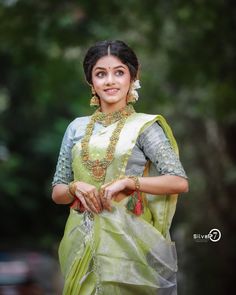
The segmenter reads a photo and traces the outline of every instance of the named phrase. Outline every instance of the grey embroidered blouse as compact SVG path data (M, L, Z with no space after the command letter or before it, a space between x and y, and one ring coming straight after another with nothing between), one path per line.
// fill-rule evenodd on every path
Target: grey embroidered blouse
M180 161L173 150L163 130L159 124L155 122L149 127L144 130L139 136L133 149L130 157L128 161L125 174L128 175L133 175L142 176L146 163L149 159L153 163L160 175L174 175L186 178L187 177ZM89 121L90 117L81 117L83 118L78 118L71 122L68 127L63 138L56 168L52 184L53 186L60 183L67 184L73 180L71 151L75 143L76 143L83 138L86 126ZM100 131L105 128L101 123L96 123L93 133Z

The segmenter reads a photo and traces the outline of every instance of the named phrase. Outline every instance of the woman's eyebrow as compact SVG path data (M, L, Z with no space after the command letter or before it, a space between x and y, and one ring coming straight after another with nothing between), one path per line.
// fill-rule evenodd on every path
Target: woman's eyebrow
M121 65L114 67L114 69L120 68L124 68L125 70L125 66Z
M97 67L93 70L106 70L106 68L102 67ZM117 66L112 69L122 68L125 69L125 67L121 65Z

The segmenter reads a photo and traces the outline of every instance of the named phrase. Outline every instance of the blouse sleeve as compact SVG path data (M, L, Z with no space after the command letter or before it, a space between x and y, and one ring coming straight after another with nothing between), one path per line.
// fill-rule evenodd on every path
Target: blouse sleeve
M52 186L56 185L57 184L67 184L73 180L72 161L71 155L71 151L73 146L74 132L72 126L72 122L67 128L63 138L60 150L55 172L54 177L52 182Z
M179 176L187 178L186 174L180 161L178 157L172 148L170 143L163 130L159 124L155 122L142 133L139 137L137 143L139 147L144 153L147 158L151 160L151 161L155 166L160 175L167 175L165 174Z

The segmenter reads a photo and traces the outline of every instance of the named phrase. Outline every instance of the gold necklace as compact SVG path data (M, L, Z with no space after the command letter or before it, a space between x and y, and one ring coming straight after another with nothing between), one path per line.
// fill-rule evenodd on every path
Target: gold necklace
M132 105L127 105L122 109L113 113L105 114L98 110L92 115L91 119L86 128L85 135L81 142L81 147L82 147L81 151L82 161L84 165L90 172L93 177L98 181L104 180L107 168L111 163L113 159L116 146L119 139L119 136L127 118L135 111ZM105 157L102 159L91 160L89 156L89 142L93 133L94 127L96 122L100 122L105 126L107 126L114 123L118 121L117 125L111 136L110 141L105 154Z
M93 116L97 117L96 118L96 122L102 123L101 124L105 127L110 125L125 117L127 117L135 111L132 105L130 104L127 105L118 111L112 112L107 114L102 112L101 111L100 109L96 110Z

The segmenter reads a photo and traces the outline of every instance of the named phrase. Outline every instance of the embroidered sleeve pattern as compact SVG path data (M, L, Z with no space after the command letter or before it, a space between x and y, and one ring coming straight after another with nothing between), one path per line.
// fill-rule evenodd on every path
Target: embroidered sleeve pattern
M160 125L158 123L154 123L149 127L140 135L138 140L138 144L143 151L146 157L151 160L151 161L155 166L160 175L164 175L166 174L184 177L187 178L186 174L178 157L172 148L169 141Z
M73 175L71 161L72 161L71 156L71 150L73 146L73 132L71 126L72 125L69 125L64 135L59 154L57 165L52 184L53 186L57 184L67 184L73 180Z
M183 168L181 163L178 158L176 154L173 150L169 143L169 141L163 141L165 142L160 142L157 146L157 151L156 155L155 164L157 171L162 175L167 175L165 174L179 176L186 178L187 178L186 174Z

